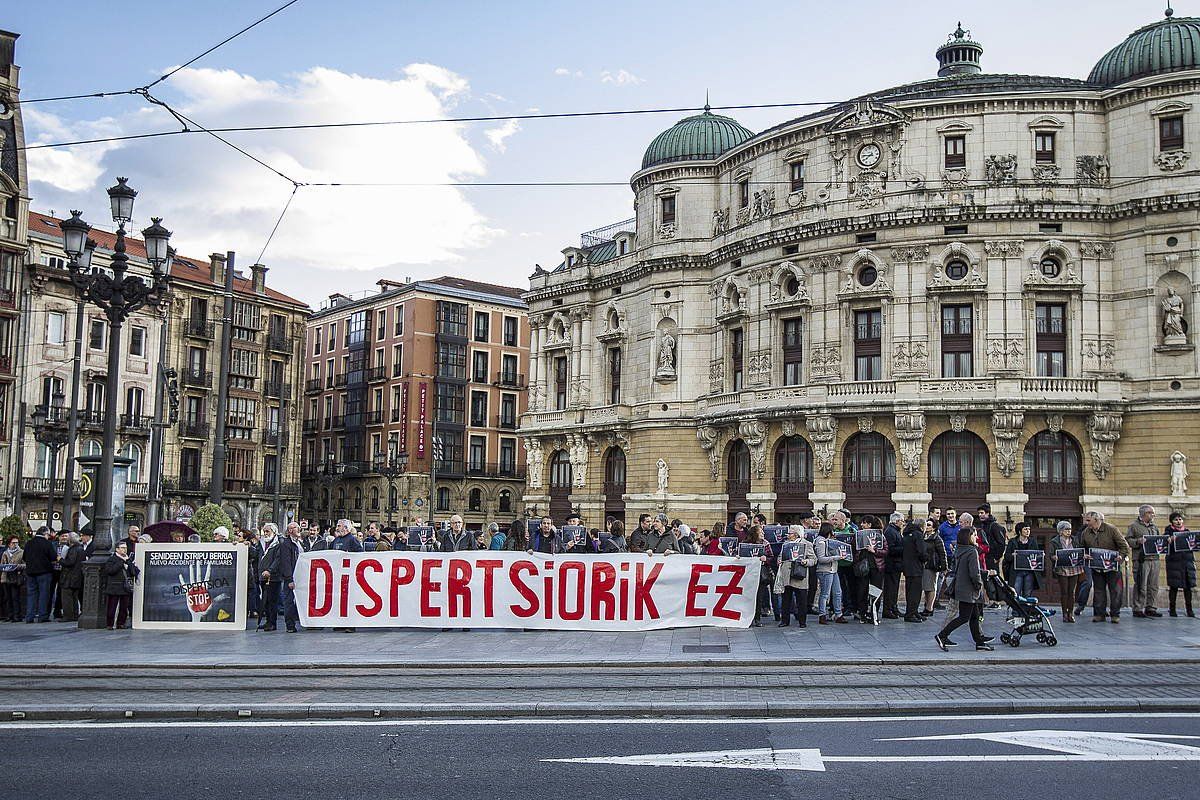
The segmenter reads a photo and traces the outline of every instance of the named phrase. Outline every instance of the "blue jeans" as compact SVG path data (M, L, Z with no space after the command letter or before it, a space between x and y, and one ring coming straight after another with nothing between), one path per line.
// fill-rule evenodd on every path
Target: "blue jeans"
M819 593L817 606L818 614L822 616L827 616L828 603L832 599L833 613L828 616L842 616L842 591L840 581L837 573L818 573L819 585Z
M37 616L44 620L49 619L51 595L51 589L52 573L46 573L38 575L28 575L26 579L27 605L26 622L33 622Z
M1024 597L1031 597L1036 589L1035 575L1032 571L1020 570L1016 570L1014 578L1014 587L1018 595Z
M1088 602L1092 587L1092 574L1089 566L1084 566L1084 572L1080 577L1076 600L1076 608L1080 611L1089 605Z

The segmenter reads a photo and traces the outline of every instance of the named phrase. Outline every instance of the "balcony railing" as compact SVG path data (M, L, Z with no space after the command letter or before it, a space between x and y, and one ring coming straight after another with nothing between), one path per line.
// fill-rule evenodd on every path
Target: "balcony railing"
M203 494L208 495L211 484L209 480L203 479L196 475L185 475L178 478L163 479L163 493Z
M1031 497L1053 497L1078 498L1082 493L1082 485L1079 479L1058 481L1050 480L1035 480L1025 479L1023 486L1024 492Z
M279 381L264 381L264 394L268 397L290 399L291 395L291 386L289 382Z
M866 478L862 479L845 477L842 482L843 493L850 497L870 497L884 495L890 495L896 491L896 478Z
M275 427L265 429L263 436L263 445L271 447L277 447L282 439L286 443L288 436L287 428L282 429Z
M148 492L149 482L132 482L126 484L126 497L147 498Z
M208 439L210 435L210 424L206 421L195 419L185 419L180 421L180 432L182 437L191 438Z
M249 479L235 479L227 478L223 480L224 492L231 494L246 494L250 493L253 482Z
M1095 394L1098 390L1098 381L1094 379L1054 377L1021 378L1021 392L1026 393L1060 393Z
M972 499L983 498L990 492L990 482L986 480L980 480L972 478L939 478L931 477L928 484L929 490L935 497L968 498Z
M267 346L269 350L276 352L288 354L292 352L295 342L295 338L285 332L277 331L270 331L267 336Z
M512 372L502 371L497 373L494 383L497 387L506 388L523 389L527 388L526 375Z
M320 419L305 419L303 422L302 431L305 433L313 433L320 430Z
M187 369L183 370L181 380L184 387L208 389L212 389L212 371Z
M214 340L215 324L213 320L195 319L188 318L185 328L185 335L189 337L211 340Z
M348 377L345 373L333 376L332 377L334 387L343 387L347 385Z
M365 370L365 380L369 383L381 381L387 379L387 373L386 366L380 365L381 366L372 367Z
M12 289L6 288L0 288L0 307L11 308L15 308L16 293Z
M750 486L750 481L726 479L726 493L731 496L736 496L740 497L744 496L749 492Z
M321 378L315 378L305 381L305 394L318 393L323 389L323 382Z
M345 419L346 419L345 415L338 414L326 418L326 429L335 429L344 428L346 423Z
M66 478L59 478L23 477L22 482L22 491L29 494L42 495L48 495L53 482L53 493L61 497L65 491L67 483ZM80 496L79 481L71 481L73 496Z
M773 480L773 489L777 495L785 495L790 496L807 495L813 491L813 483L812 479L775 477Z
M365 424L370 425L378 425L383 423L383 413L382 409L377 409L375 410L368 411L363 414Z
M603 494L608 498L620 498L627 490L627 484L624 482L613 482L605 481L603 484Z
M502 415L497 415L495 425L499 428L509 430L515 430L518 424L516 416L509 417Z
M86 427L102 427L104 424L105 412L99 409L85 408L78 411L77 419L78 425Z
M828 385L828 393L830 397L839 396L870 396L895 394L896 386L894 381L878 380L880 381L858 381L843 383L832 383Z
M119 423L121 427L128 431L134 431L148 433L151 427L152 417L148 415L128 413L119 415Z

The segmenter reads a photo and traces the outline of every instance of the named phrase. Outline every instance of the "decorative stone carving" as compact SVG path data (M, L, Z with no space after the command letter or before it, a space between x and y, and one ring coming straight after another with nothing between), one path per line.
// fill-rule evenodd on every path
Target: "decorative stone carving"
M781 421L781 436L786 437L793 437L796 433L796 425L795 421L790 419Z
M891 288L888 276L889 272L889 266L872 253L868 248L862 248L854 254L850 265L845 271L845 280L839 295L853 295L858 294L867 295L890 294ZM876 281L864 287L858 280L858 273L867 265L874 266L876 274Z
M1173 288L1167 287L1167 295L1161 302L1161 307L1163 311L1163 319L1162 328L1164 345L1182 345L1187 343L1186 335L1187 323L1184 316L1185 306L1183 298L1175 292Z
M738 433L747 446L750 452L752 469L757 478L763 478L765 471L767 426L759 419L743 420L739 425Z
M729 228L730 212L728 207L725 208L713 210L712 231L713 236L717 236L727 232Z
M1186 497L1188 491L1186 481L1188 474L1187 465L1188 457L1177 449L1170 457L1170 481L1171 489L1170 493L1172 497Z
M838 426L837 418L831 415L817 415L807 417L805 422L813 448L815 466L827 477L831 472L833 468L834 457Z
M540 440L531 437L525 439L525 444L527 459L527 480L530 490L542 488L542 478L544 459L544 453Z
M915 475L920 469L925 429L925 417L923 412L904 412L895 414L895 421L896 433L899 445L901 463L906 472L910 477Z
M807 192L802 190L800 191L789 193L785 199L788 206L794 209L799 207L806 203L808 199Z
M657 367L655 375L656 380L672 381L676 379L676 355L675 351L676 339L671 333L664 332L661 338L658 351Z
M529 387L528 392L528 410L532 412L542 411L542 395L543 389L540 382L532 382Z
M892 261L920 261L929 258L929 249L928 245L905 245L892 248Z
M984 250L987 257L1004 258L1011 258L1022 257L1024 250L1024 242L1021 240L993 240L984 242Z
M751 383L757 384L770 382L772 363L771 351L768 349L764 349L751 352L748 361L748 371L751 379Z
M966 414L960 413L953 413L949 415L949 421L952 432L961 433L966 429L967 422L967 418Z
M860 173L850 180L849 191L849 198L857 201L858 208L865 209L875 207L880 203L886 187L887 178L886 174L878 171L867 170Z
M842 258L841 254L827 254L829 255L815 256L810 260L810 270L814 272L821 272L833 270L840 270L842 262Z
M1105 479L1112 466L1112 456L1115 443L1120 437L1123 419L1122 414L1118 412L1096 412L1089 417L1087 428L1091 442L1091 450L1093 471L1101 480Z
M1013 154L1005 154L1001 155L987 155L985 162L985 179L990 185L997 186L1015 184L1016 178L1017 156Z
M1048 183L1057 181L1060 177L1061 173L1061 168L1056 164L1040 164L1032 166L1032 178L1036 182Z
M572 469L572 484L574 488L584 488L586 484L586 475L588 463L588 446L583 434L569 434L567 438L569 445L569 458Z
M1088 372L1111 373L1114 367L1115 349L1115 342L1112 337L1086 337L1083 342L1082 350L1084 371Z
M953 242L934 258L930 266L931 272L926 284L928 289L981 289L986 287L986 279L980 269L981 260L962 242ZM964 262L970 269L961 277L953 277L945 273L945 265L952 261Z
M1048 430L1053 433L1058 433L1062 430L1064 418L1062 414L1047 414L1046 419Z
M715 481L718 477L720 468L720 449L718 445L721 437L719 429L712 426L702 426L697 429L697 436L701 447L706 453L709 459L711 479Z
M814 344L810 354L811 372L811 379L841 379L841 361L840 346L836 344Z
M857 424L860 432L865 433L870 433L874 431L874 418L867 416L861 416L857 418Z
M1168 172L1172 172L1180 170L1184 167L1190 158L1189 151L1177 150L1159 153L1154 160L1157 166L1162 170Z
M662 223L658 228L658 238L668 240L674 238L677 232L677 228L676 223Z
M737 225L743 225L749 223L751 216L751 208L747 206L738 209L735 217Z
M968 187L969 183L969 172L964 168L946 169L942 175L943 186L947 189L964 189Z
M1105 155L1085 155L1076 157L1076 179L1080 184L1105 185L1109 182L1109 161Z
M657 468L658 494L666 494L668 489L669 473L669 467L666 461L660 458L657 462Z
M724 388L724 359L710 360L709 381L710 393L715 394L719 394L723 392Z
M572 340L570 326L566 317L560 312L553 315L545 330L545 339L543 343L543 348L562 347L569 346Z
M771 216L774 212L775 208L775 189L770 187L753 193L751 208L751 215L753 219L758 219Z
M1115 245L1110 242L1104 242L1084 241L1080 243L1080 254L1082 257L1089 258L1110 260L1114 258L1115 252Z
M809 302L810 298L806 272L802 268L790 261L785 261L778 265L778 272L773 269L766 273L769 284L769 291L770 301L774 302L787 301L791 303ZM789 285L793 277L796 281L795 292L789 293Z
M1022 340L1014 338L994 337L988 339L986 349L989 372L997 373L1021 371L1023 367L1023 345Z
M1002 410L993 413L991 426L996 445L996 457L997 465L1004 477L1009 477L1017 467L1018 445L1024 422L1024 416L1022 411L1014 410Z
M928 374L928 353L925 342L921 340L913 340L908 342L901 341L896 343L893 358L893 372L898 373L909 373Z

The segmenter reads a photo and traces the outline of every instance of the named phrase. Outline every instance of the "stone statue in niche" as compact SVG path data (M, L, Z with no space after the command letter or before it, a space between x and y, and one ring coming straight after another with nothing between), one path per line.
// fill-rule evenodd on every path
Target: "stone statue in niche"
M657 470L658 492L663 495L667 492L669 476L669 466L665 460L659 459L657 462Z
M1176 497L1185 497L1187 493L1186 477L1188 476L1188 471L1186 465L1188 459L1186 455L1177 450L1170 456L1171 464L1171 496Z
M1179 345L1186 344L1186 322L1184 318L1184 299L1176 293L1173 288L1168 288L1166 297L1161 304L1164 314L1164 318L1162 328L1164 337L1163 341L1164 345Z
M664 333L661 339L658 355L658 362L655 377L661 379L676 379L675 354L675 337L669 333Z

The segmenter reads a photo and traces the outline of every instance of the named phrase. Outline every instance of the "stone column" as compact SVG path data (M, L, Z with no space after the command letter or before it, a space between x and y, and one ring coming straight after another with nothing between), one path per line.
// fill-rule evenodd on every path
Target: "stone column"
M529 374L528 384L529 388L529 394L527 406L529 411L541 411L541 395L539 381L541 357L540 338L541 328L534 324L534 318L530 318L530 352L528 364Z
M581 328L581 337L577 344L577 352L581 352L582 372L579 378L579 405L587 407L593 404L591 379L594 356L591 311L587 308L582 308L579 313L582 319Z
M581 341L582 337L582 321L580 312L577 308L571 312L571 339L569 355L570 360L568 378L569 389L568 406L576 406L580 404L581 396L581 388L580 383L582 375L581 367L582 355Z

